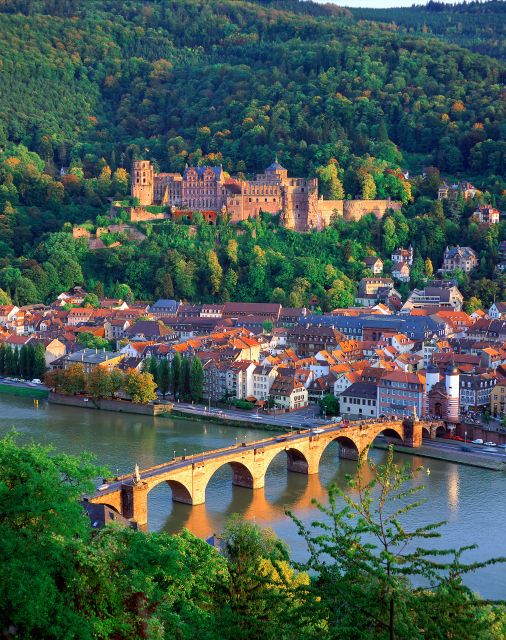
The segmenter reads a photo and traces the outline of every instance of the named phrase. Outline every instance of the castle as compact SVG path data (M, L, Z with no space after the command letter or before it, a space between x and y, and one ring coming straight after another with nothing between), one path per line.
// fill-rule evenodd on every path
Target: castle
M167 207L174 215L182 212L202 211L206 219L213 222L216 214L227 214L233 223L256 217L262 212L274 214L280 213L283 225L297 231L307 231L313 229L321 229L329 224L334 213L348 219L357 219L371 212L381 218L388 208L399 210L402 203L388 200L324 200L318 197L318 178L290 178L287 171L277 160L252 180L239 180L228 176L221 167L187 167L183 173L155 173L152 163L146 160L134 160L131 178L131 195L138 200L138 205L131 209L132 222L165 216L160 213L153 213L146 209L155 205Z

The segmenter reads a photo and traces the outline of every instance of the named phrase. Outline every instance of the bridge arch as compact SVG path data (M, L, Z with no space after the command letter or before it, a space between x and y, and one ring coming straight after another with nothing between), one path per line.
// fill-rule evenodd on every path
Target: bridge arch
M303 449L291 443L292 446L289 446L283 449L272 452L264 462L265 466L264 473L264 477L267 472L273 460L284 453L286 456L287 469L290 471L307 475L309 471L309 462L306 454Z
M318 462L318 466L325 451L330 444L337 442L339 445L339 456L345 458L357 460L362 452L363 448L356 440L346 435L336 434L333 438L329 439L321 449L319 453Z
M209 483L218 470L227 465L232 469L232 484L238 486L249 488L255 488L255 475L244 461L234 460L230 461L217 461L217 463L205 467L205 476L201 478L199 490L204 500L207 487Z
M179 481L171 479L166 480L166 482L169 486L172 492L172 499L173 501L191 505L193 502L193 498L190 489L183 483Z

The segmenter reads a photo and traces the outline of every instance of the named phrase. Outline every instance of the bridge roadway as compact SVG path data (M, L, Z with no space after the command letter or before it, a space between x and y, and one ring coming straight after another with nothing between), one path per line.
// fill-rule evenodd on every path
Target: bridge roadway
M407 419L403 421L390 421L366 420L345 425L335 423L315 429L299 430L249 443L245 442L216 450L176 458L165 463L139 471L138 475L128 474L114 478L88 498L90 502L108 505L126 517L136 521L140 528L147 528L147 495L152 488L165 481L171 486L173 501L195 505L204 503L206 487L210 479L219 468L228 463L233 469L233 484L254 489L263 487L268 466L275 456L282 451L286 451L288 471L308 474L318 473L319 462L325 448L336 439L340 445L340 456L355 459L369 448L375 438L381 433L399 440L409 447L421 446L423 429L431 437L435 437L436 430L442 423L415 421Z

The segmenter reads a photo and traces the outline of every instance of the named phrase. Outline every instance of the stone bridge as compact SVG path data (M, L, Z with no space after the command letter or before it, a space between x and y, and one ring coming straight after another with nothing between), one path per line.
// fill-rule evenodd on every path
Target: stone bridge
M339 423L329 425L319 429L301 430L249 443L244 442L234 446L173 459L165 463L131 474L117 477L87 499L93 503L108 505L126 518L136 521L140 529L146 529L148 520L148 493L161 482L167 482L171 488L173 500L192 505L205 503L206 487L217 470L227 463L232 468L233 476L232 481L235 485L255 489L264 487L266 472L273 459L283 450L286 454L288 471L310 475L318 473L320 460L327 446L336 440L340 446L340 457L356 459L367 451L376 437L381 434L410 447L420 447L422 442L422 434L434 438L438 428L445 426L442 422L417 421L410 418L401 421L362 421L343 426Z

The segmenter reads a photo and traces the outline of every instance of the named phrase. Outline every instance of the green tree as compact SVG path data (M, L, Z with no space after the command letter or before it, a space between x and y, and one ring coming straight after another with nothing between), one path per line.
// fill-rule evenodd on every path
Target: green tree
M432 262L429 257L427 257L424 264L425 264L425 273L428 279L432 279L434 271Z
M112 394L112 386L109 372L101 367L96 367L87 375L86 386L87 391L91 396L92 398L96 399L109 398Z
M211 287L211 293L216 294L220 289L223 275L223 271L216 253L214 250L208 252L207 258L207 262L208 274Z
M356 637L357 630L367 629L370 638L436 638L452 636L469 639L481 637L493 628L493 617L476 614L482 603L462 582L462 576L475 569L501 560L492 560L481 563L463 564L460 556L471 547L454 550L425 548L422 542L441 537L439 530L444 523L421 525L409 531L404 524L404 517L423 502L415 497L424 487L420 484L407 487L415 475L410 469L411 465L400 467L393 463L393 448L389 447L385 464L377 465L369 461L370 472L365 480L365 456L361 456L357 476L349 482L353 492L349 493L333 485L329 490L329 506L317 505L324 519L311 530L291 515L308 546L309 560L300 567L314 574L315 597L320 599L317 603L318 616L330 622L328 638ZM422 588L413 587L409 578L423 579L426 585ZM443 630L441 624L444 619L449 625ZM446 615L449 608L453 615Z
M194 355L192 359L189 375L189 390L191 398L195 403L201 400L203 395L204 375L204 371L202 363L198 356Z
M32 444L20 447L12 434L0 440L0 552L2 559L0 566L0 623L4 629L12 627L20 637L33 638L83 637L82 626L87 627L87 615L80 614L76 602L80 581L75 565L76 550L91 539L91 528L79 502L83 494L93 489L92 479L100 472L86 455L76 458L52 451L49 447ZM34 598L33 593L44 593L44 598Z
M1 343L0 344L0 375L3 375L7 373L6 368L6 356L7 348L6 344L3 342Z
M20 350L19 363L19 371L22 378L27 379L28 377L28 362L27 345L23 345Z
M83 304L82 306L86 308L97 308L100 306L100 302L98 296L94 293L87 293L85 297L84 296Z
M326 394L320 402L320 414L328 417L333 416L338 416L340 413L340 404L338 399L332 394Z
M156 399L156 383L150 373L143 373L131 368L125 376L125 383L124 387L125 391L134 403L148 403Z
M344 189L338 173L338 169L336 161L331 161L325 166L319 167L316 169L316 173L319 183L319 192L326 200L340 200L344 199Z
M11 299L10 297L4 290L0 289L0 305L10 305L11 303Z
M465 303L464 308L466 313L471 314L480 309L483 307L481 300L477 297L475 296L471 296Z
M181 359L180 378L180 393L182 398L186 400L190 399L190 362L189 358L185 356Z
M171 368L167 359L168 358L162 358L160 365L158 369L158 374L157 381L158 387L164 398L169 391L171 387Z
M178 398L180 394L181 378L181 358L180 353L176 352L173 357L171 364L171 368L172 392L175 399L179 399Z
M39 342L36 346L34 351L33 370L33 377L42 380L44 379L46 368L45 353L45 349L43 344Z
M11 346L6 344L5 348L4 359L4 373L8 375L8 376L15 375L14 354Z
M228 521L221 536L222 552L227 561L227 579L223 588L219 594L219 608L217 624L219 638L227 640L239 637L246 639L305 638L308 630L304 628L306 621L300 617L296 620L294 614L296 608L293 589L287 582L284 569L288 560L287 548L271 530L263 530L253 523L242 521L239 516L232 516Z
M118 392L124 388L125 384L125 375L123 371L116 368L112 368L109 374L109 380L111 397L114 398Z
M149 364L148 371L152 376L154 380L158 380L158 359L154 356L152 356L149 360Z
M361 181L361 195L362 199L367 200L372 200L376 198L376 186L373 177L367 173L362 176Z
M83 365L80 363L76 363L65 369L63 373L63 378L62 389L66 394L73 395L80 394L85 390L86 384L86 377Z
M77 338L77 343L81 346L85 348L96 349L110 349L110 344L108 340L99 336L95 336L92 332L84 331L78 333Z

